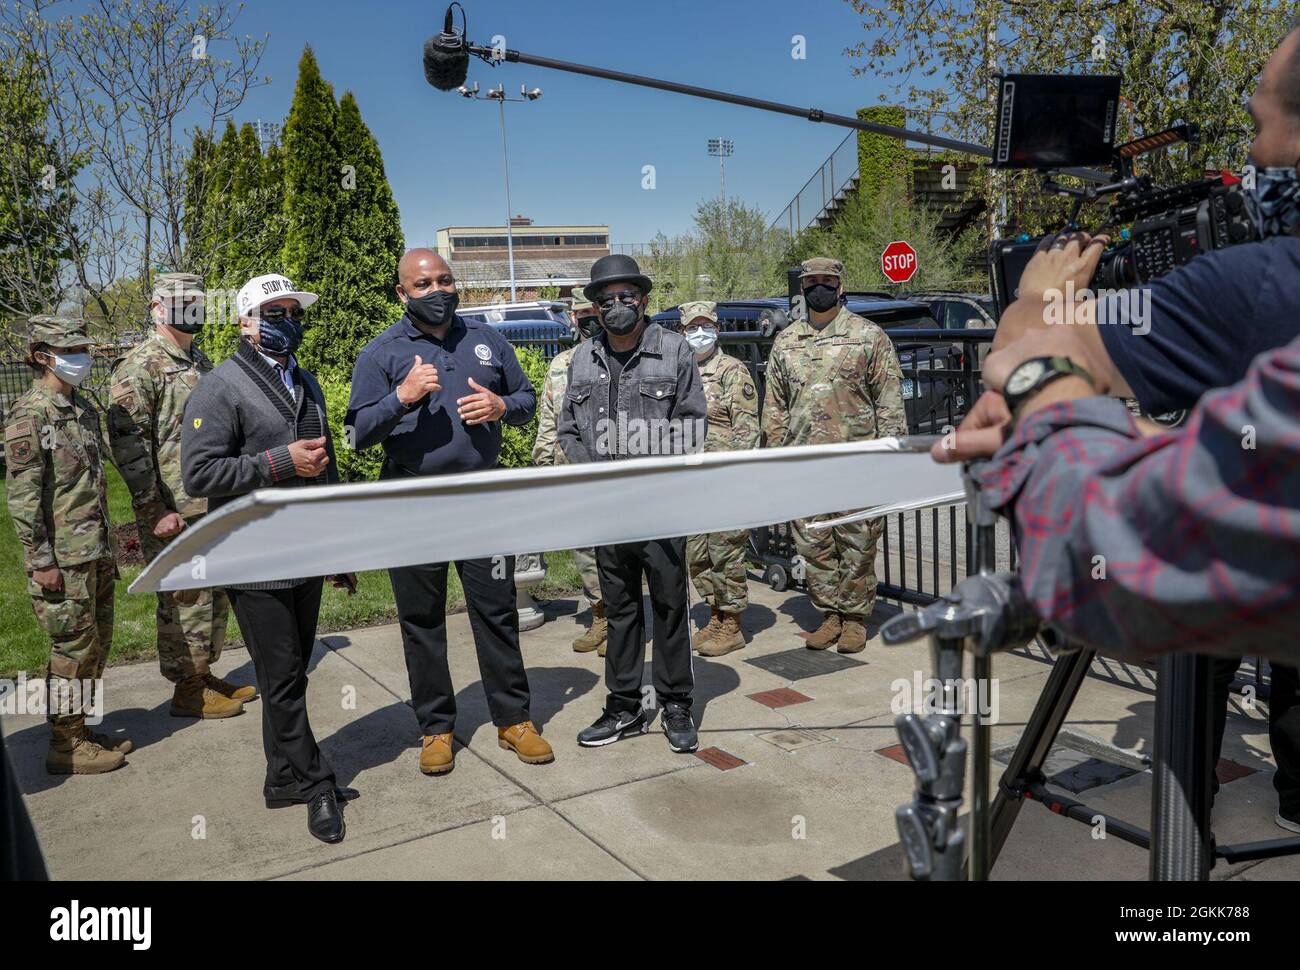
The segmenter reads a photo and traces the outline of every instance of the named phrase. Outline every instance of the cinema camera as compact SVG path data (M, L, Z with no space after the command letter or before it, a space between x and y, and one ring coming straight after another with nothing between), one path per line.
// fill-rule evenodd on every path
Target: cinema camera
M1045 191L1076 199L1064 229L1079 230L1078 215L1083 204L1107 196L1116 197L1106 218L1093 233L1121 230L1122 242L1104 252L1093 281L1098 289L1117 290L1145 284L1205 252L1259 239L1259 231L1248 215L1238 178L1227 173L1171 187L1156 187L1149 176L1135 174L1134 160L1142 155L1180 143L1199 144L1199 133L1195 124L1179 124L1161 132L1119 145L1114 144L1120 95L1119 76L1067 76L1008 74L1000 77L991 168L1032 169L1042 173ZM989 269L994 297L1001 311L1016 299L1019 278L1042 237L995 240L990 247ZM1061 170L1074 166L1108 166L1114 175L1109 183L1080 187L1063 186L1057 179Z

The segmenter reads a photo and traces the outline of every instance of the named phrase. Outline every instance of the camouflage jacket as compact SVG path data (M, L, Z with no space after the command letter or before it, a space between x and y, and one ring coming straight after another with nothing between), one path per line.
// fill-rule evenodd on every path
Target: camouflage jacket
M557 441L557 425L560 410L568 384L569 366L577 349L577 344L555 356L550 363L539 400L537 436L532 451L534 465L543 466L568 463Z
M109 456L109 445L103 431L100 413L86 395L75 390L70 400L39 382L10 406L5 429L5 449L8 468L8 507L25 554L25 568L29 572L54 566L74 566L114 555L108 511L105 461Z
M150 530L162 516L175 510L188 522L206 513L207 500L190 497L184 490L181 472L181 424L185 404L201 375L213 369L211 363L196 347L190 354L156 331L114 365L108 426L114 459L130 491L137 521L142 530Z
M803 320L791 325L776 337L769 357L762 426L767 446L773 447L842 442L907 434L902 394L902 371L892 344L881 328L841 307L839 314L819 331Z
M705 452L744 450L758 447L760 437L757 393L748 369L741 361L716 349L711 356L699 365L708 407Z

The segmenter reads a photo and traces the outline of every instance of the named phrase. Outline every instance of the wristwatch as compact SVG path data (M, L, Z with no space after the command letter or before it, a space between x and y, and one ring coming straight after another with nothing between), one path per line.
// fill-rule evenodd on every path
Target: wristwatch
M1004 385L1003 395L1010 411L1015 415L1027 400L1047 385L1060 378L1068 376L1081 377L1095 388L1095 383L1088 371L1065 356L1042 356L1025 360L1012 370Z

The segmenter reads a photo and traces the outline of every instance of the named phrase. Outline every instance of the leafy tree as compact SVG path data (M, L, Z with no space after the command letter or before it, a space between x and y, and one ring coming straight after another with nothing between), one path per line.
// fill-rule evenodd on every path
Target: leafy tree
M1121 140L1154 133L1182 120L1201 125L1201 146L1158 151L1140 160L1141 170L1163 185L1200 177L1206 169L1241 165L1252 134L1244 100L1271 51L1284 34L1296 3L1273 0L1162 0L1152 3L1099 0L928 0L847 0L861 16L868 38L847 48L856 74L888 78L914 118L940 119L934 130L984 145L991 141L995 72L1120 74L1126 100L1117 125ZM1029 173L995 174L984 169L972 182L972 192L999 202L1006 195L1008 223L1034 232L1060 220L1067 203L1044 196L1035 177Z
M335 309L331 303L334 280L342 262L340 220L342 206L341 163L338 139L339 110L330 84L322 77L312 49L308 44L301 55L294 97L284 129L284 185L283 208L286 219L279 269L299 288L320 294L323 300L311 310L311 327L319 332L333 323ZM310 347L304 347L303 358L309 369L318 370L315 350L319 342L314 338Z
M768 228L764 213L733 198L703 200L697 206L694 231L674 238L660 234L652 241L647 273L655 279L656 285L651 295L653 312L694 299L728 300L753 297L785 290L780 265L783 235Z
M62 160L46 132L48 108L33 78L36 69L25 58L0 59L0 323L4 337L4 349L13 353L25 339L19 322L28 315L55 309L63 296L61 269L72 253L62 233L71 209L70 184L77 167Z
M322 282L322 317L307 332L303 353L323 374L349 378L354 361L367 342L402 315L401 304L395 293L396 267L405 247L400 218L377 143L362 119L355 97L347 91L340 102L336 137L341 178L334 183L337 257L327 263L331 274L327 283Z
M878 184L874 197L855 192L848 196L838 217L829 228L811 227L793 240L784 255L782 266L792 266L813 256L830 256L844 263L844 281L846 289L963 289L973 285L983 287L982 276L971 268L980 242L973 233L955 239L937 231L937 218L928 210L911 202L902 179ZM883 274L880 262L882 252L889 243L896 240L907 241L917 251L918 271L904 287L890 283Z

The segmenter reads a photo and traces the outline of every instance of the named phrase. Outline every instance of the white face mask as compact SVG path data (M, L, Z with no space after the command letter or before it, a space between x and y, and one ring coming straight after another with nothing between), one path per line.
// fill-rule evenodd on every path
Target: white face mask
M80 385L89 374L92 368L93 360L90 354L84 353L61 355L49 353L52 362L49 366L53 373L67 383L75 387Z
M688 327L685 334L688 343L699 357L705 356L713 350L717 340L717 332L710 327Z

